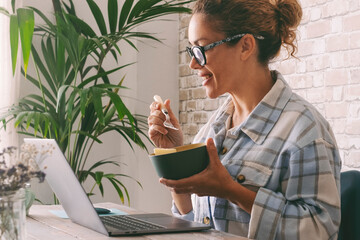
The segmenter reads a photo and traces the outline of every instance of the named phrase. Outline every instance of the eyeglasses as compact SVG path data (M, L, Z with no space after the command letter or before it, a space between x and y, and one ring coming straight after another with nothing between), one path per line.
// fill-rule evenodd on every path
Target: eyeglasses
M212 43L205 46L198 46L186 47L186 51L187 51L190 57L194 57L196 61L197 61L199 65L203 66L206 64L206 60L205 51L206 51L224 43L229 42L236 39L240 38L240 39L248 33L244 33L242 34L238 34L231 37ZM252 35L256 38L260 40L263 40L264 38L263 36L257 35Z

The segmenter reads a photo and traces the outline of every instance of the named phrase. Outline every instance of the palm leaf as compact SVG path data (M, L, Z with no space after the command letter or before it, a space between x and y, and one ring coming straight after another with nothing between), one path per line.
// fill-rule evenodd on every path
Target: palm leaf
M104 18L102 13L100 9L96 3L92 0L86 0L96 21L96 22L101 33L103 35L107 34L106 26Z
M19 29L18 23L18 19L16 15L11 15L10 18L10 37L11 49L12 65L13 75L15 74L15 70L17 61L18 45L19 33L18 27Z
M21 8L17 10L18 22L18 24L20 32L20 37L22 49L24 65L25 75L26 76L27 69L31 50L32 38L33 35L35 22L34 21L34 13L32 10L28 9Z
M121 32L128 17L133 4L134 0L125 0L125 1L121 10L121 12L119 18L118 31Z
M117 0L108 0L108 15L110 30L111 33L115 33L117 24L118 12L118 5Z
M92 97L92 102L94 105L94 106L98 120L103 126L105 122L104 121L103 107L102 102L102 95L103 91L100 89L96 87L94 87L91 89Z

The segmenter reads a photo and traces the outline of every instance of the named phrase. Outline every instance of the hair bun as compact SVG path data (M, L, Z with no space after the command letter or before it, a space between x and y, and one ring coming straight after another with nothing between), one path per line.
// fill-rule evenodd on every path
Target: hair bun
M302 16L302 10L297 0L276 0L274 5L278 18L278 23L283 26L289 28L296 28L300 23Z

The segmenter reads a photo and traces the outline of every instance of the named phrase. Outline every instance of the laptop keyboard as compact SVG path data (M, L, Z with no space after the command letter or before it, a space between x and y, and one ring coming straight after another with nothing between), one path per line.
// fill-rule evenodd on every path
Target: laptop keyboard
M105 225L107 225L120 230L132 230L130 231L139 230L149 230L164 229L165 227L148 222L128 216L124 215L115 215L113 216L102 216L101 219Z

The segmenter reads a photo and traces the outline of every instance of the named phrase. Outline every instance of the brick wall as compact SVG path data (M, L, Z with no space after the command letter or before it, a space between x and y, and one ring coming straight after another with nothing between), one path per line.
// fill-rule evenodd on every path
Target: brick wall
M278 59L270 64L270 68L279 70L296 93L302 96L314 105L330 123L336 136L343 164L343 170L356 168L360 170L360 0L300 0L303 10L303 18L298 30L298 60L293 58L285 60L285 52L281 53ZM217 109L224 99L223 97L213 100L206 97L205 91L201 85L201 81L188 66L190 59L184 50L188 45L187 34L187 26L190 19L189 15L181 15L180 19L179 58L179 95L180 101L179 118L184 131L186 144L190 143L195 135L211 114Z

